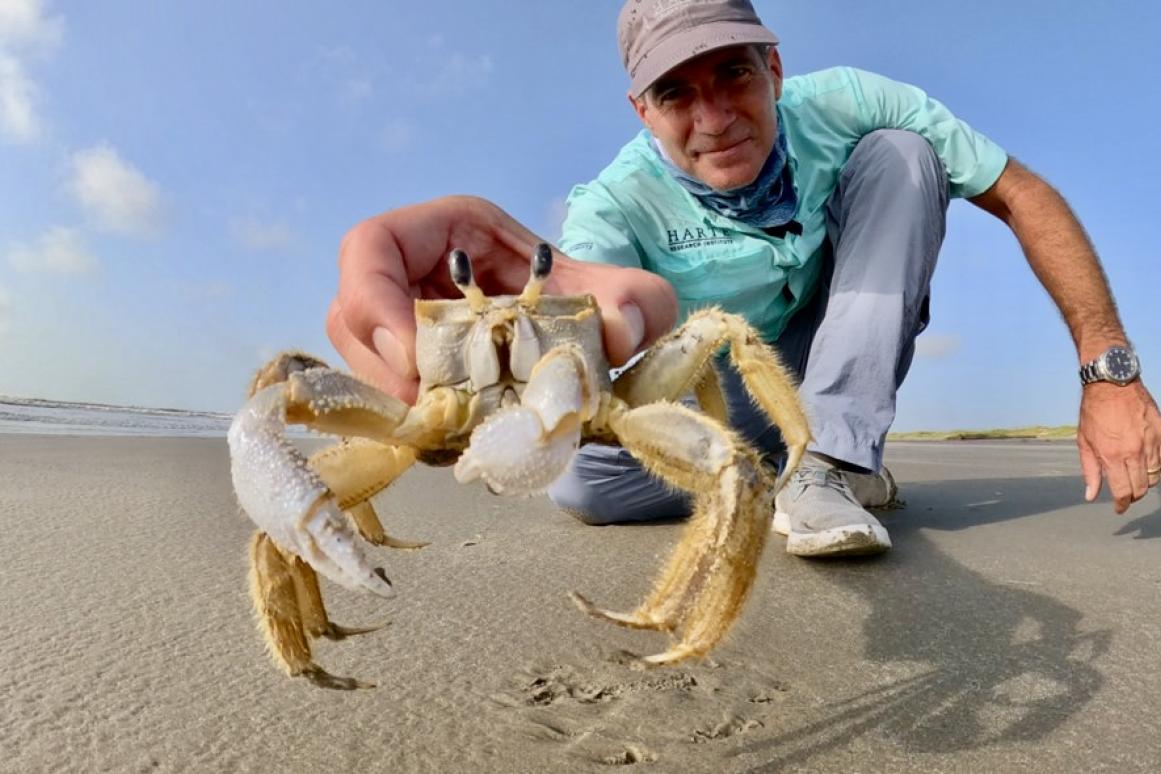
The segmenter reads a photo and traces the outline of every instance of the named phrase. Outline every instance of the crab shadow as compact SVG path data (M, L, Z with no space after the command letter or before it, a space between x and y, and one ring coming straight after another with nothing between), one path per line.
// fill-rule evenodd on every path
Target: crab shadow
M996 582L956 562L924 534L931 531L954 531L1013 519L1044 519L1047 530L1054 511L1077 504L1077 477L1036 477L1023 479L928 482L903 485L908 508L883 516L896 548L877 560L812 562L808 569L862 596L871 609L863 626L866 662L884 667L883 673L908 675L830 702L817 717L797 727L737 750L736 755L773 756L751 771L769 772L798 767L822 752L846 747L865 734L885 737L912 753L956 753L1000 743L1039 741L1066 722L1091 700L1105 681L1096 664L1111 645L1114 631L1085 628L1079 611L1021 581ZM1131 523L1147 537L1155 536L1161 524L1161 511ZM947 506L948 502L979 502L987 507ZM1003 500L990 499L1000 489Z

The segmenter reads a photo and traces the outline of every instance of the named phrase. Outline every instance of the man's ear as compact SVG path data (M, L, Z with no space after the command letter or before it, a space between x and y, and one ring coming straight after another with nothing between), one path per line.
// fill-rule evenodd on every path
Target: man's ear
M780 99L782 94L783 78L783 69L780 55L776 46L770 45L767 50L768 66L773 77L775 88L776 100Z
M627 93L627 98L641 122L647 127L651 129L650 122L647 118L647 109L646 98L644 95L636 99L631 93Z

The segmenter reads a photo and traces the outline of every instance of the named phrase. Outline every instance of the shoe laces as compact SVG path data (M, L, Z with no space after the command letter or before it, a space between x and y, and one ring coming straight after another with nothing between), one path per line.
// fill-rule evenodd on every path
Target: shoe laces
M813 486L839 490L849 499L854 499L853 493L841 470L830 466L811 464L801 464L791 475L790 484L798 488Z

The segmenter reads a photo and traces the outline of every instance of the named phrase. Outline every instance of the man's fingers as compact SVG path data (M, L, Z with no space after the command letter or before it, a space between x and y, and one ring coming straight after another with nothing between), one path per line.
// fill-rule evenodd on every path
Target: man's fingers
M1146 475L1149 487L1153 487L1161 483L1161 435L1155 427L1152 421L1147 426L1144 434L1145 444Z
M383 391L409 403L415 403L418 390L418 379L411 377L401 376L392 370L376 352L359 341L345 324L341 307L336 299L331 306L327 320L327 332L332 344L356 375Z
M388 252L374 258L360 256L340 258L349 265L341 273L338 299L344 329L364 347L378 354L391 369L404 378L414 377L413 353L415 334L414 301L401 263ZM357 238L349 238L343 245L344 252L387 248L373 246Z
M1092 448L1082 434L1078 440L1081 467L1085 484L1085 491L1084 496L1086 501L1093 502L1100 493L1102 480L1101 464Z
M1132 498L1134 502L1142 498L1148 492L1149 486L1145 452L1142 450L1126 459L1125 465L1131 488Z
M1113 463L1108 466L1105 471L1108 482L1110 493L1113 499L1115 512L1120 515L1126 511L1134 499L1133 484L1130 478L1127 465L1123 463Z

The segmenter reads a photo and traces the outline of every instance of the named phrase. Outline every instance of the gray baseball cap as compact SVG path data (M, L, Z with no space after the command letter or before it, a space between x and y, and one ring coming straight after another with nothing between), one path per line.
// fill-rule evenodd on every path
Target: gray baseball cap
M659 78L673 68L694 57L718 48L750 44L777 45L779 39L763 25L749 0L626 0L618 19L618 40L623 63L631 79L630 93L638 98Z

